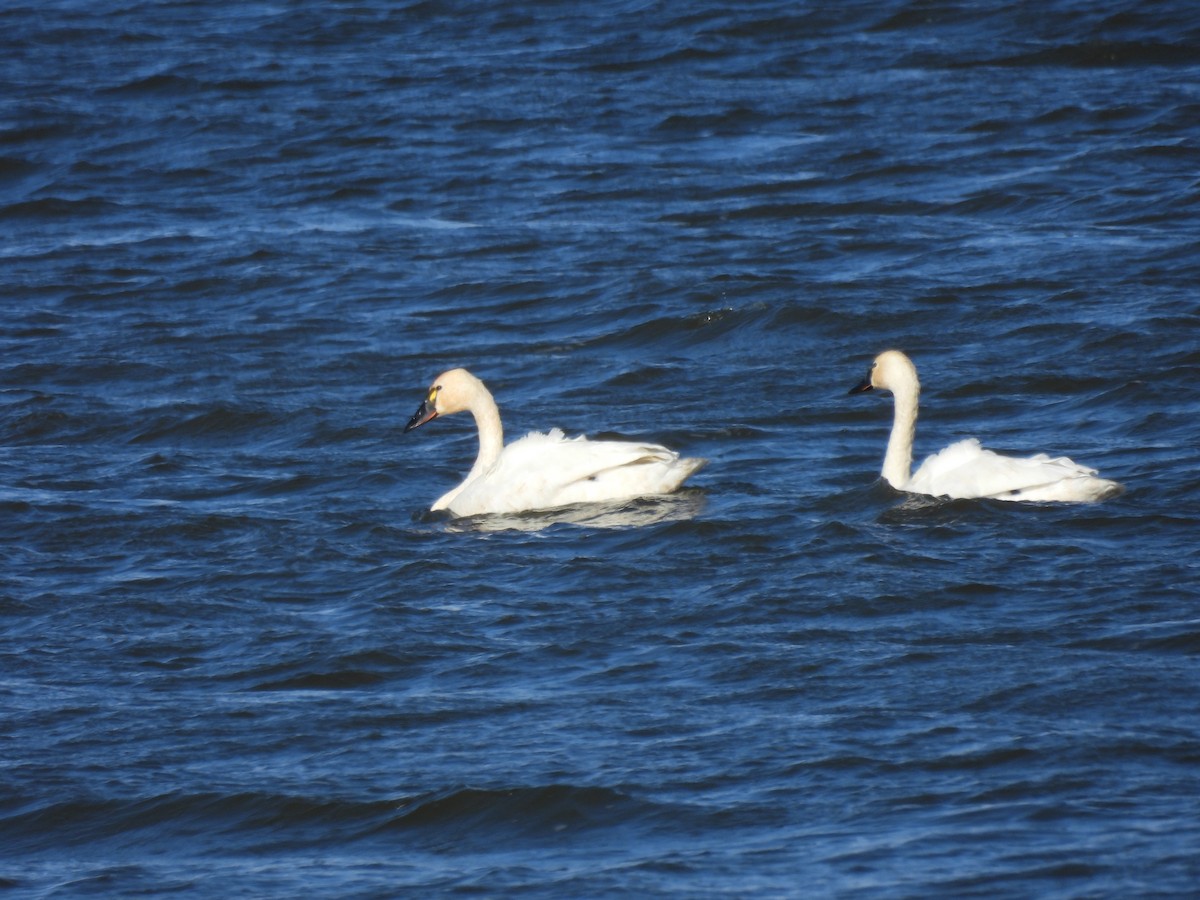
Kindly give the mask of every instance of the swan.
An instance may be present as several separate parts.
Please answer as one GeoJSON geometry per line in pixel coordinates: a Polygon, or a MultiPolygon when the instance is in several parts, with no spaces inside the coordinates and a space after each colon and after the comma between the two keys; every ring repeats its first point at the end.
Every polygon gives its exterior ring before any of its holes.
{"type": "Polygon", "coordinates": [[[458,516],[543,510],[574,504],[620,500],[675,491],[684,480],[707,463],[705,458],[681,458],[678,453],[656,444],[622,441],[590,440],[585,437],[568,438],[557,428],[547,433],[531,433],[505,447],[498,405],[482,381],[465,369],[454,368],[437,377],[417,411],[404,428],[405,434],[439,416],[467,410],[474,416],[479,436],[479,455],[463,482],[436,500],[430,511],[445,509],[458,516]]]}
{"type": "Polygon", "coordinates": [[[971,438],[954,443],[924,461],[915,474],[910,476],[920,386],[915,365],[899,350],[887,350],[876,357],[863,381],[850,390],[850,394],[866,392],[876,388],[891,391],[894,398],[894,421],[886,449],[881,475],[892,487],[906,492],[958,499],[985,498],[1009,501],[1094,502],[1120,493],[1124,488],[1116,482],[1098,477],[1096,470],[1080,465],[1065,457],[1051,458],[1045,453],[1026,458],[1004,456],[982,448],[978,440],[971,438]]]}

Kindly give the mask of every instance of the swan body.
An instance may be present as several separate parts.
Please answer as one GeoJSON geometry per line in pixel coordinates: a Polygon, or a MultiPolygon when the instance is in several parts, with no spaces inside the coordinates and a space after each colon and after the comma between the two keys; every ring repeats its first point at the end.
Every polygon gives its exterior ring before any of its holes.
{"type": "Polygon", "coordinates": [[[892,487],[906,492],[958,499],[987,498],[1009,501],[1051,502],[1094,502],[1119,493],[1124,489],[1116,482],[1098,477],[1096,470],[1076,463],[1065,457],[1050,458],[1046,453],[1024,458],[1005,456],[983,448],[976,439],[962,440],[927,458],[910,477],[920,387],[915,366],[905,354],[897,350],[888,350],[876,357],[865,379],[849,392],[860,393],[876,388],[891,391],[894,397],[895,413],[881,474],[892,487]]]}
{"type": "Polygon", "coordinates": [[[457,516],[544,510],[573,504],[604,502],[672,492],[708,461],[700,458],[683,458],[677,453],[657,444],[623,441],[594,441],[582,436],[568,439],[559,428],[546,433],[532,433],[504,447],[502,426],[497,405],[484,383],[465,369],[449,369],[435,380],[421,406],[403,430],[409,431],[441,415],[467,410],[475,417],[480,443],[478,457],[463,482],[438,499],[430,510],[447,510],[457,516]]]}

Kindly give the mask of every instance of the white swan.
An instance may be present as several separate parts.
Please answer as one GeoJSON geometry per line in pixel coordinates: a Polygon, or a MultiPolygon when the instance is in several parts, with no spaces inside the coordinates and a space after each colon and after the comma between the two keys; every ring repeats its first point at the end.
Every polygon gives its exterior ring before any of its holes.
{"type": "Polygon", "coordinates": [[[920,388],[916,368],[905,354],[897,350],[887,350],[876,357],[865,379],[848,392],[854,394],[878,388],[891,391],[894,397],[895,413],[881,474],[892,487],[907,492],[958,499],[983,498],[1012,501],[1094,502],[1119,493],[1124,489],[1116,482],[1097,477],[1096,470],[1077,464],[1065,457],[1051,458],[1044,453],[1026,458],[1008,457],[983,449],[975,438],[962,440],[929,457],[910,478],[910,471],[920,388]]]}
{"type": "Polygon", "coordinates": [[[546,434],[532,433],[504,447],[500,413],[492,396],[482,381],[461,367],[443,373],[434,382],[422,404],[404,429],[406,433],[439,416],[466,410],[474,414],[479,436],[479,455],[464,481],[435,502],[430,510],[446,509],[457,516],[542,510],[579,503],[593,503],[669,493],[708,461],[700,458],[685,458],[661,445],[620,441],[592,441],[583,436],[569,439],[557,428],[546,434]]]}

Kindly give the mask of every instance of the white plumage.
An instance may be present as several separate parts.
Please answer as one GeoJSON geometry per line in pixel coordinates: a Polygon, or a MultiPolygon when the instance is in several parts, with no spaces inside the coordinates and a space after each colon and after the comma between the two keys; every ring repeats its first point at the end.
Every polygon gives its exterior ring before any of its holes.
{"type": "Polygon", "coordinates": [[[1095,502],[1119,493],[1124,489],[1116,482],[1098,477],[1096,470],[1076,463],[1065,457],[1050,458],[1046,453],[1024,458],[1004,456],[983,448],[976,439],[962,440],[927,458],[915,473],[910,476],[920,386],[915,367],[906,355],[896,350],[888,350],[876,357],[866,378],[850,392],[857,393],[877,388],[892,391],[894,398],[895,416],[886,451],[881,476],[894,487],[907,492],[960,499],[987,498],[1010,501],[1073,502],[1095,502]]]}
{"type": "Polygon", "coordinates": [[[465,410],[473,414],[479,431],[480,451],[474,465],[462,483],[438,499],[430,509],[446,509],[457,516],[542,510],[580,503],[593,503],[670,493],[707,462],[700,458],[685,458],[661,445],[623,441],[594,441],[583,437],[567,438],[558,428],[546,433],[531,433],[505,447],[498,407],[483,382],[464,369],[453,369],[439,376],[404,431],[411,430],[438,416],[465,410]]]}

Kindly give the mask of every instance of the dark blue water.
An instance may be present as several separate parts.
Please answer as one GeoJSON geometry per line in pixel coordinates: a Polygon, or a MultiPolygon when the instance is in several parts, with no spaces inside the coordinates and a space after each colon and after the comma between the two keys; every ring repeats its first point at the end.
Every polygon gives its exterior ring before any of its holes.
{"type": "Polygon", "coordinates": [[[1196,4],[1123,2],[791,4],[266,2],[103,2],[6,3],[0,13],[0,877],[5,896],[619,896],[1108,897],[1189,895],[1200,883],[1200,33],[1196,4]],[[427,509],[467,471],[476,449],[470,419],[449,418],[401,435],[432,377],[465,364],[493,388],[512,438],[532,429],[656,440],[712,462],[675,497],[498,521],[452,521],[427,509]],[[895,345],[912,354],[924,379],[917,459],[967,435],[1000,452],[1066,454],[1126,484],[1126,494],[1093,507],[906,500],[877,481],[892,408],[885,396],[845,397],[876,352],[895,345]]]}

